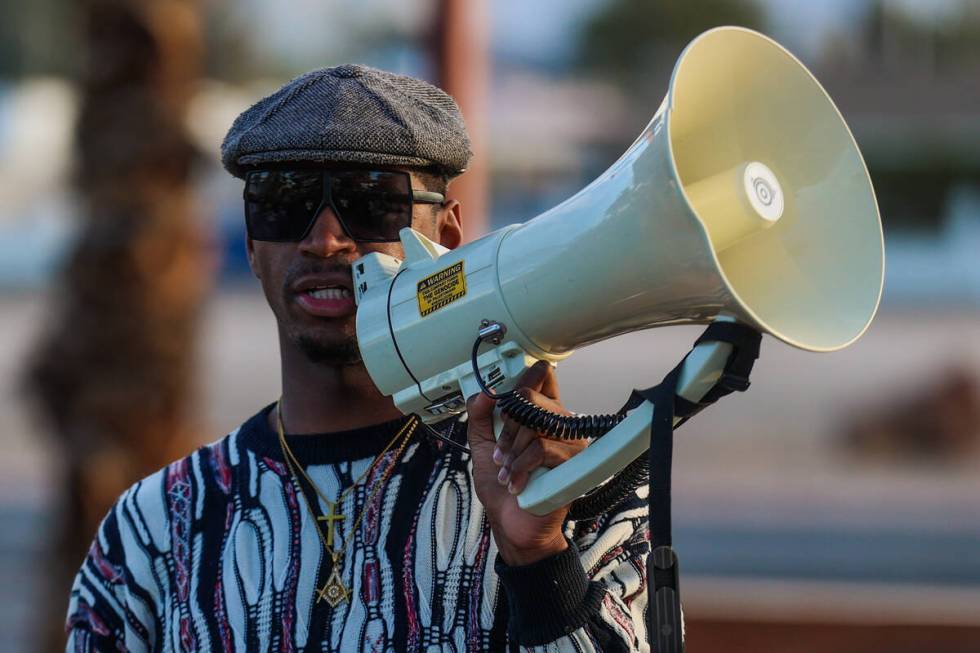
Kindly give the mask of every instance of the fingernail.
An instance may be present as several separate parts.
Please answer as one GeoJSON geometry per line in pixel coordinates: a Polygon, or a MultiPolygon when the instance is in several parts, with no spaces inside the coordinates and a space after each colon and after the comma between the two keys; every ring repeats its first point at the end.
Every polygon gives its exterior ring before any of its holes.
{"type": "Polygon", "coordinates": [[[498,445],[493,452],[493,459],[496,464],[502,465],[504,461],[504,455],[498,445]]]}
{"type": "Polygon", "coordinates": [[[497,476],[498,482],[502,485],[507,485],[509,479],[510,473],[508,467],[502,467],[499,471],[497,476]]]}
{"type": "Polygon", "coordinates": [[[513,483],[508,483],[508,492],[513,495],[518,494],[516,487],[513,483]]]}

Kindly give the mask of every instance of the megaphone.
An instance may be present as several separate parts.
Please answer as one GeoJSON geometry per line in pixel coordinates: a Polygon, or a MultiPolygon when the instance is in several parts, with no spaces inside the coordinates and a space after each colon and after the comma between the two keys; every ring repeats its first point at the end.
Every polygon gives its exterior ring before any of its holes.
{"type": "MultiPolygon", "coordinates": [[[[722,27],[701,34],[686,47],[676,63],[666,97],[648,125],[620,159],[581,192],[526,223],[511,225],[450,252],[408,228],[401,233],[404,261],[375,252],[354,262],[357,338],[364,363],[375,385],[405,413],[416,413],[429,424],[465,410],[465,398],[481,389],[478,380],[502,393],[536,360],[559,361],[580,347],[632,331],[670,325],[736,320],[803,350],[826,352],[849,346],[868,328],[880,302],[884,265],[883,235],[873,188],[855,140],[833,102],[809,70],[771,38],[744,28],[722,27]],[[475,348],[481,330],[493,330],[494,347],[475,348]]],[[[518,500],[523,508],[542,515],[596,486],[643,453],[648,445],[650,414],[638,411],[563,465],[533,478],[518,500]]],[[[677,393],[696,402],[717,378],[729,345],[706,346],[687,362],[677,393]]]]}

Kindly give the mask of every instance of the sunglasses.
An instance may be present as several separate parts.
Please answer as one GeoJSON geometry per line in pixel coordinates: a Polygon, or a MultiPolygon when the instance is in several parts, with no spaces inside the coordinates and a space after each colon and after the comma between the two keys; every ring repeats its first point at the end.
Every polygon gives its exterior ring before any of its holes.
{"type": "Polygon", "coordinates": [[[356,242],[393,242],[399,240],[399,230],[412,225],[413,203],[444,204],[445,196],[439,193],[412,189],[410,173],[399,171],[296,169],[252,170],[246,174],[244,196],[247,233],[254,240],[280,242],[297,242],[304,239],[322,211],[329,207],[337,218],[345,234],[356,242]]]}

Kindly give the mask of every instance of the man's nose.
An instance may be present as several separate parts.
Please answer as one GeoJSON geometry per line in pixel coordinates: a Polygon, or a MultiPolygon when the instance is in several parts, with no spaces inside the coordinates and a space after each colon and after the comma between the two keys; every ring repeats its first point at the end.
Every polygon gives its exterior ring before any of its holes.
{"type": "Polygon", "coordinates": [[[346,234],[337,216],[329,205],[319,213],[309,231],[300,244],[300,250],[320,257],[327,258],[346,252],[355,252],[357,243],[346,234]]]}

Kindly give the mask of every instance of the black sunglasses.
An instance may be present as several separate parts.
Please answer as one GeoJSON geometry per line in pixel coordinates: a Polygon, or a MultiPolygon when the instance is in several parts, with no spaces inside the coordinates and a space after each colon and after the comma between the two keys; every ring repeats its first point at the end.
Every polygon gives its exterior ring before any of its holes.
{"type": "Polygon", "coordinates": [[[244,194],[246,224],[249,236],[256,241],[297,242],[305,238],[320,213],[328,207],[333,211],[346,235],[356,242],[393,242],[399,240],[399,231],[412,223],[413,203],[444,204],[445,196],[439,193],[412,189],[410,173],[400,171],[297,169],[250,170],[246,175],[244,194]]]}

